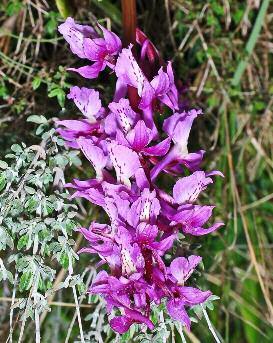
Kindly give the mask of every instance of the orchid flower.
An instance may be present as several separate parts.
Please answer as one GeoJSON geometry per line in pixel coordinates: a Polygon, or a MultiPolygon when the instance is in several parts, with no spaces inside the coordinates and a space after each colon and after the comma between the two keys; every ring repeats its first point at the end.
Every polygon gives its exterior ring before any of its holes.
{"type": "Polygon", "coordinates": [[[69,70],[77,72],[82,76],[90,79],[98,77],[99,73],[107,67],[113,68],[115,64],[115,55],[121,50],[121,42],[118,36],[106,29],[102,26],[98,25],[104,35],[101,39],[94,29],[88,26],[77,25],[72,18],[68,17],[65,22],[59,26],[59,31],[64,37],[69,44],[72,51],[81,58],[84,58],[94,62],[93,65],[89,65],[78,68],[70,68],[69,70]]]}
{"type": "Polygon", "coordinates": [[[104,270],[99,271],[89,290],[90,294],[100,294],[107,301],[107,313],[111,314],[110,327],[122,335],[134,324],[146,325],[151,331],[155,327],[151,319],[151,304],[158,305],[164,301],[170,317],[190,329],[191,321],[187,311],[189,307],[204,303],[211,295],[211,291],[203,291],[189,284],[189,279],[201,261],[201,256],[178,256],[170,261],[165,259],[167,251],[170,257],[173,253],[173,247],[179,239],[179,231],[186,235],[201,236],[217,230],[224,223],[218,222],[208,227],[206,225],[211,217],[214,206],[196,204],[198,197],[213,181],[214,176],[224,176],[218,171],[205,172],[199,168],[205,151],[189,152],[188,142],[193,121],[203,112],[198,109],[186,109],[182,110],[179,91],[177,87],[171,62],[160,66],[161,61],[158,51],[141,30],[137,30],[137,42],[140,46],[140,56],[132,52],[133,44],[122,49],[120,39],[113,33],[98,25],[104,37],[99,36],[93,28],[76,24],[72,18],[67,18],[65,22],[59,26],[59,30],[69,44],[72,52],[80,58],[89,60],[94,64],[71,69],[86,78],[95,78],[107,66],[111,68],[117,80],[115,93],[111,102],[103,108],[98,90],[75,86],[71,88],[68,98],[73,101],[82,114],[82,118],[56,121],[58,131],[68,146],[81,150],[94,172],[94,178],[87,180],[75,180],[65,185],[75,191],[71,197],[81,197],[102,208],[110,219],[107,224],[92,222],[88,229],[80,228],[79,230],[89,244],[79,252],[99,255],[100,260],[98,268],[104,265],[104,270]],[[166,173],[176,176],[172,194],[168,193],[164,186],[155,184],[160,173],[166,173]],[[154,118],[167,107],[172,114],[163,122],[162,127],[157,127],[159,121],[154,118]],[[188,169],[187,176],[183,175],[184,168],[188,169]]]}

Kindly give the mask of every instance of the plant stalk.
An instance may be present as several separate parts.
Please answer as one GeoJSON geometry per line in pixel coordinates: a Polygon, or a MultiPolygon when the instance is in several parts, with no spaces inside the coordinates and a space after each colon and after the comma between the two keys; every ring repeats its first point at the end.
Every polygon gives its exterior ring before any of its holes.
{"type": "Polygon", "coordinates": [[[123,44],[126,48],[130,43],[134,44],[136,40],[136,24],[137,20],[136,15],[136,1],[134,0],[122,0],[122,16],[123,36],[123,44]]]}

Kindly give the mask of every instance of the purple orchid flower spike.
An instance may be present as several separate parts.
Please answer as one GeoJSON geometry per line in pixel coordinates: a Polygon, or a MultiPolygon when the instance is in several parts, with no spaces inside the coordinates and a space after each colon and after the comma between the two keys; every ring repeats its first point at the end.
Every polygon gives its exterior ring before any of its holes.
{"type": "Polygon", "coordinates": [[[90,289],[90,293],[103,295],[107,305],[107,311],[111,316],[110,325],[117,333],[124,334],[134,324],[143,324],[153,331],[154,325],[151,319],[151,304],[158,305],[164,302],[171,318],[178,320],[190,330],[191,322],[187,309],[197,304],[202,304],[212,293],[188,286],[188,279],[202,259],[199,255],[181,256],[171,260],[165,259],[166,253],[173,254],[172,248],[179,237],[180,230],[186,235],[202,236],[218,229],[224,223],[216,223],[209,227],[205,227],[212,214],[214,206],[209,205],[203,206],[195,204],[198,197],[213,181],[213,176],[222,175],[219,171],[204,172],[199,169],[204,153],[203,149],[192,153],[188,153],[188,141],[193,121],[201,114],[200,110],[181,110],[172,66],[170,62],[164,67],[157,50],[141,31],[137,31],[137,41],[141,48],[140,54],[132,52],[132,45],[122,50],[120,40],[115,34],[100,26],[103,36],[99,36],[93,28],[76,24],[71,17],[58,27],[75,54],[94,63],[77,69],[70,68],[86,78],[95,78],[108,65],[117,77],[116,90],[113,101],[103,108],[99,94],[96,90],[76,86],[71,88],[68,98],[72,99],[83,115],[82,119],[57,121],[59,134],[65,139],[68,146],[81,150],[94,170],[96,177],[85,181],[75,179],[66,185],[75,192],[70,198],[81,197],[102,208],[109,219],[107,224],[93,222],[88,229],[84,228],[79,229],[89,244],[79,252],[99,255],[98,269],[103,265],[105,270],[99,272],[90,289]],[[177,176],[172,195],[163,185],[155,185],[155,179],[162,172],[177,176]],[[165,119],[161,127],[155,117],[156,111],[162,112],[165,105],[174,112],[169,118],[165,119]],[[184,167],[188,169],[189,175],[183,177],[184,167]]]}

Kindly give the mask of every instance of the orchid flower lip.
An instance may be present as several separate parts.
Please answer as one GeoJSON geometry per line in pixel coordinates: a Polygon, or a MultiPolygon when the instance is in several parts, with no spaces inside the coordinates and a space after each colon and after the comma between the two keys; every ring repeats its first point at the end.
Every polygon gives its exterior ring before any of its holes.
{"type": "Polygon", "coordinates": [[[75,86],[71,87],[67,98],[75,103],[82,116],[78,119],[55,120],[57,131],[69,147],[80,150],[90,165],[94,177],[87,180],[74,179],[64,186],[74,191],[70,198],[82,197],[94,205],[101,207],[109,218],[107,224],[92,222],[89,228],[79,227],[78,231],[85,237],[87,244],[79,253],[96,254],[100,259],[96,267],[99,271],[89,290],[90,294],[99,294],[106,300],[108,313],[119,313],[110,320],[111,328],[121,334],[127,332],[133,324],[144,324],[152,331],[155,325],[151,320],[151,304],[166,303],[166,309],[172,319],[177,320],[190,329],[191,321],[187,311],[190,306],[204,303],[212,293],[190,286],[190,278],[203,258],[197,255],[175,256],[169,263],[166,254],[172,255],[174,246],[181,244],[179,232],[183,233],[185,241],[188,235],[199,237],[214,232],[225,224],[217,222],[207,227],[215,205],[200,205],[201,194],[213,185],[215,177],[225,177],[219,170],[207,172],[200,169],[205,150],[192,152],[188,144],[192,126],[202,112],[198,109],[181,109],[181,93],[176,84],[172,63],[168,61],[163,68],[159,66],[161,59],[158,51],[142,31],[137,29],[136,40],[140,47],[140,54],[132,53],[133,45],[123,48],[119,37],[99,24],[97,32],[91,26],[76,24],[73,18],[68,18],[59,27],[59,31],[68,43],[72,52],[86,63],[81,68],[68,68],[87,79],[96,79],[102,71],[116,76],[116,89],[112,100],[104,107],[99,90],[75,86]],[[177,177],[171,190],[164,184],[156,185],[157,177],[166,174],[177,177]],[[167,107],[172,114],[159,125],[157,108],[163,111],[167,107]]]}

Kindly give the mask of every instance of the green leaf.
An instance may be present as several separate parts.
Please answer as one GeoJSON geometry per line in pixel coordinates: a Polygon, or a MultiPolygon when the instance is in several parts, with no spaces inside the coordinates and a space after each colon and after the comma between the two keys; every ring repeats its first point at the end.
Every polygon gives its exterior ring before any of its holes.
{"type": "Polygon", "coordinates": [[[12,16],[19,13],[19,11],[23,8],[24,4],[20,1],[16,0],[10,0],[6,6],[6,12],[7,16],[11,17],[12,16]]]}
{"type": "Polygon", "coordinates": [[[68,18],[66,17],[71,16],[73,11],[72,10],[71,4],[69,0],[55,0],[56,5],[60,13],[63,18],[68,18]]]}
{"type": "Polygon", "coordinates": [[[24,188],[27,193],[32,195],[36,193],[36,190],[33,188],[29,186],[24,185],[26,186],[24,188]]]}
{"type": "Polygon", "coordinates": [[[0,161],[0,168],[3,169],[7,169],[8,167],[8,165],[5,161],[1,160],[0,161]]]}
{"type": "Polygon", "coordinates": [[[37,198],[34,196],[30,198],[26,201],[25,206],[25,208],[30,212],[34,211],[38,206],[39,204],[37,198]]]}
{"type": "Polygon", "coordinates": [[[46,18],[48,18],[48,20],[44,27],[45,28],[45,32],[49,35],[52,36],[56,35],[58,23],[58,20],[60,17],[59,13],[52,11],[51,11],[46,14],[46,18]]]}
{"type": "Polygon", "coordinates": [[[0,226],[0,250],[5,250],[6,248],[6,246],[9,246],[12,250],[14,247],[13,240],[9,233],[7,232],[5,228],[0,226]]]}
{"type": "Polygon", "coordinates": [[[39,76],[35,76],[32,82],[33,91],[34,90],[35,90],[39,88],[41,84],[42,80],[39,76]]]}
{"type": "Polygon", "coordinates": [[[0,192],[5,188],[6,184],[6,177],[4,173],[0,173],[0,192]]]}
{"type": "Polygon", "coordinates": [[[22,291],[30,289],[31,286],[33,281],[33,273],[30,271],[26,271],[28,272],[23,273],[20,279],[19,286],[20,291],[22,291]]]}
{"type": "Polygon", "coordinates": [[[59,104],[62,108],[64,107],[65,97],[66,96],[64,90],[62,88],[58,87],[55,88],[54,88],[48,93],[48,97],[52,98],[53,97],[57,97],[58,102],[59,104]]]}
{"type": "Polygon", "coordinates": [[[25,246],[27,246],[29,239],[29,235],[25,234],[26,235],[21,236],[17,244],[17,249],[20,250],[25,246]]]}
{"type": "Polygon", "coordinates": [[[43,124],[47,123],[47,119],[42,115],[32,115],[27,118],[27,122],[32,122],[38,124],[43,124]]]}
{"type": "Polygon", "coordinates": [[[66,253],[67,252],[62,252],[61,256],[59,261],[61,265],[64,269],[68,269],[69,265],[69,259],[66,253]]]}
{"type": "Polygon", "coordinates": [[[16,153],[22,153],[23,151],[22,147],[18,144],[14,144],[11,146],[11,150],[16,153]]]}

